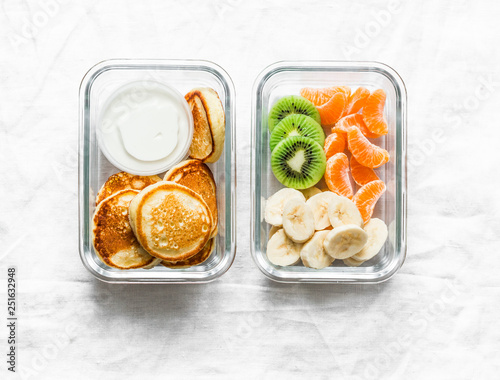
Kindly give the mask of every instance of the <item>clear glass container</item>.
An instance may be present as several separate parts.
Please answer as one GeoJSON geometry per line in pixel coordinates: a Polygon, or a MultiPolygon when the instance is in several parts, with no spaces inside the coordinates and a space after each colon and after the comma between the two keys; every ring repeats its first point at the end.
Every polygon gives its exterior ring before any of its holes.
{"type": "Polygon", "coordinates": [[[103,61],[91,68],[84,77],[80,86],[79,99],[80,124],[79,143],[79,249],[83,264],[94,276],[103,281],[115,283],[201,283],[211,281],[219,277],[229,269],[234,259],[236,246],[235,191],[236,176],[235,171],[235,141],[234,86],[230,77],[221,67],[209,61],[189,60],[144,60],[127,59],[103,61]],[[167,84],[183,94],[196,87],[211,87],[217,92],[225,109],[226,126],[224,152],[216,163],[208,165],[212,171],[217,185],[218,225],[219,230],[214,251],[208,260],[199,265],[183,269],[171,269],[160,265],[148,270],[144,269],[120,270],[106,266],[96,255],[92,242],[92,218],[95,208],[95,198],[100,188],[109,176],[120,171],[109,162],[99,149],[96,133],[97,121],[101,110],[110,96],[119,88],[129,83],[147,80],[167,84]]]}
{"type": "Polygon", "coordinates": [[[349,283],[377,283],[387,280],[397,272],[404,262],[406,251],[406,151],[407,140],[406,109],[407,98],[405,86],[400,76],[389,66],[375,62],[308,61],[277,62],[268,67],[259,75],[254,84],[252,104],[252,183],[251,252],[255,263],[266,276],[275,281],[282,282],[349,283]],[[376,256],[359,267],[346,267],[341,260],[337,260],[329,267],[319,270],[308,268],[300,264],[294,266],[282,267],[271,264],[267,258],[266,251],[270,227],[264,220],[265,200],[282,187],[271,171],[270,162],[269,133],[267,125],[268,112],[277,99],[287,95],[298,94],[302,87],[325,87],[343,85],[353,87],[363,86],[372,91],[379,88],[384,89],[387,95],[385,113],[389,128],[389,133],[376,141],[384,148],[389,151],[391,158],[389,162],[377,170],[377,174],[385,182],[387,190],[378,202],[373,216],[385,221],[389,229],[389,237],[381,252],[376,256]]]}

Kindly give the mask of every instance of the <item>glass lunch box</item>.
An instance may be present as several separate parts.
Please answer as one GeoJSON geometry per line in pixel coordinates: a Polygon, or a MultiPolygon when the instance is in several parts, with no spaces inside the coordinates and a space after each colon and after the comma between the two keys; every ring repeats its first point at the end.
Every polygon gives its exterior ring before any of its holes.
{"type": "Polygon", "coordinates": [[[149,60],[121,59],[103,61],[90,69],[82,80],[79,95],[79,115],[80,119],[79,142],[79,247],[81,259],[84,265],[94,276],[103,281],[114,283],[200,283],[212,281],[224,274],[231,266],[235,256],[236,239],[235,198],[235,140],[234,86],[228,74],[219,66],[209,61],[189,60],[149,60]],[[95,208],[95,198],[100,188],[109,176],[120,171],[109,162],[99,149],[96,134],[96,121],[102,108],[113,93],[124,85],[142,80],[153,81],[170,85],[183,95],[195,87],[211,87],[217,92],[225,109],[226,126],[224,151],[220,159],[214,164],[208,164],[215,178],[217,187],[217,202],[219,215],[218,234],[214,251],[208,260],[199,265],[182,269],[172,269],[159,265],[151,269],[118,270],[102,263],[95,253],[92,242],[92,218],[95,208]]]}
{"type": "Polygon", "coordinates": [[[376,283],[384,281],[393,276],[403,264],[406,253],[406,158],[407,133],[406,110],[407,97],[405,86],[399,74],[387,65],[375,62],[307,61],[292,61],[274,63],[262,71],[254,83],[252,104],[252,180],[251,253],[258,268],[270,279],[281,282],[350,283],[376,283]],[[389,128],[389,133],[377,140],[377,144],[389,151],[391,158],[389,162],[377,170],[378,176],[385,182],[387,190],[378,202],[373,216],[384,220],[389,230],[389,236],[381,252],[370,260],[357,267],[346,267],[341,260],[335,260],[331,266],[320,270],[308,268],[300,264],[284,267],[271,264],[266,255],[266,247],[271,226],[264,221],[265,200],[284,186],[278,182],[271,170],[270,163],[269,133],[267,124],[268,112],[273,104],[281,97],[294,94],[299,95],[300,89],[304,87],[353,86],[354,87],[363,86],[372,91],[379,88],[384,89],[387,95],[385,110],[385,115],[389,128]]]}

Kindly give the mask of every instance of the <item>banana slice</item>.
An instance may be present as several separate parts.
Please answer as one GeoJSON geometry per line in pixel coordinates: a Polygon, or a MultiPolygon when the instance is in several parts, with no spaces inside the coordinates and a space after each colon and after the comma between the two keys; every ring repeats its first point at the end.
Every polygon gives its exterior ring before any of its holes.
{"type": "Polygon", "coordinates": [[[368,236],[368,240],[366,244],[361,251],[355,254],[352,258],[359,261],[360,260],[364,261],[368,260],[372,258],[379,253],[384,245],[388,235],[388,229],[385,223],[381,220],[377,218],[371,218],[369,222],[365,225],[365,230],[368,236]]]}
{"type": "Polygon", "coordinates": [[[296,264],[300,259],[300,252],[303,244],[298,244],[293,242],[292,240],[288,238],[283,229],[279,229],[272,237],[269,241],[267,245],[267,256],[270,262],[275,265],[283,266],[287,266],[296,264]]]}
{"type": "Polygon", "coordinates": [[[330,203],[334,202],[336,198],[339,198],[339,196],[330,191],[322,192],[318,194],[313,196],[305,202],[310,206],[314,216],[315,228],[317,230],[323,230],[331,225],[328,212],[330,203]]]}
{"type": "Polygon", "coordinates": [[[348,258],[343,260],[343,261],[346,266],[353,267],[357,267],[361,265],[365,261],[360,261],[356,260],[352,257],[348,258]]]}
{"type": "Polygon", "coordinates": [[[294,199],[286,201],[283,212],[283,228],[288,237],[296,243],[303,243],[311,238],[315,232],[314,215],[310,208],[303,200],[294,199]]]}
{"type": "Polygon", "coordinates": [[[313,186],[313,187],[308,188],[303,190],[299,190],[302,192],[306,199],[307,200],[314,196],[314,195],[322,193],[322,191],[318,188],[313,186]]]}
{"type": "Polygon", "coordinates": [[[359,227],[363,228],[363,220],[361,215],[355,203],[346,197],[340,196],[336,196],[336,198],[330,202],[328,209],[328,214],[329,220],[331,224],[334,228],[340,226],[349,224],[353,224],[359,227]]]}
{"type": "Polygon", "coordinates": [[[280,229],[280,227],[272,226],[271,227],[269,233],[268,240],[270,240],[273,235],[280,229]]]}
{"type": "Polygon", "coordinates": [[[326,253],[324,249],[323,243],[329,231],[317,231],[313,236],[313,237],[304,244],[300,252],[300,256],[304,265],[311,268],[318,269],[322,269],[329,266],[335,260],[331,256],[326,253]]]}
{"type": "Polygon", "coordinates": [[[266,222],[270,224],[278,227],[282,227],[283,218],[282,220],[284,205],[288,200],[295,199],[299,199],[305,202],[305,198],[303,194],[299,191],[294,189],[289,188],[285,188],[280,190],[273,195],[267,200],[265,210],[265,218],[266,222]]]}
{"type": "Polygon", "coordinates": [[[368,234],[358,226],[353,224],[349,224],[334,228],[332,231],[329,231],[324,241],[324,246],[326,253],[336,259],[346,259],[358,253],[365,245],[368,239],[368,234]]]}

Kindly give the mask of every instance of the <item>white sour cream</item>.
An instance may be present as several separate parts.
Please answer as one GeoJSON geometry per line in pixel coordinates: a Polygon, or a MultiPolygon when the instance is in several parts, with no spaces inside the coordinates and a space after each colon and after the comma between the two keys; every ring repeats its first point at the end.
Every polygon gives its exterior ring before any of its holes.
{"type": "Polygon", "coordinates": [[[151,175],[160,173],[165,171],[179,162],[187,156],[193,134],[193,118],[188,104],[182,95],[172,88],[156,82],[148,81],[141,81],[132,83],[116,91],[105,104],[98,120],[97,135],[100,149],[109,161],[118,168],[132,174],[143,175],[151,175]]]}

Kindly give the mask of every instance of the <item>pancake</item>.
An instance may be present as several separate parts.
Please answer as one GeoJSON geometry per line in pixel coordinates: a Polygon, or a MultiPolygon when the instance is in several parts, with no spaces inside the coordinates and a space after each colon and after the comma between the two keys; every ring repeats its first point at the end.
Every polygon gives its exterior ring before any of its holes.
{"type": "Polygon", "coordinates": [[[180,163],[168,171],[164,177],[164,181],[171,181],[186,186],[200,195],[210,208],[212,215],[214,227],[212,231],[211,237],[216,236],[218,219],[216,192],[216,185],[213,175],[208,166],[198,160],[187,160],[180,163]]]}
{"type": "Polygon", "coordinates": [[[130,223],[135,235],[142,246],[149,254],[163,260],[172,261],[178,261],[186,259],[196,254],[207,243],[213,228],[213,221],[209,207],[200,195],[185,186],[172,182],[161,181],[144,189],[130,202],[129,213],[130,223]]]}
{"type": "Polygon", "coordinates": [[[198,265],[204,262],[209,258],[215,247],[215,238],[211,238],[200,251],[193,256],[185,260],[175,262],[171,261],[162,261],[161,263],[163,266],[175,269],[187,268],[193,266],[198,265]]]}
{"type": "Polygon", "coordinates": [[[134,234],[129,223],[128,211],[129,205],[132,200],[140,192],[136,190],[122,190],[101,201],[96,210],[93,217],[93,242],[96,253],[103,263],[109,266],[120,269],[149,268],[159,263],[159,260],[151,256],[141,247],[134,234]]]}
{"type": "Polygon", "coordinates": [[[196,88],[184,96],[189,105],[193,114],[194,128],[193,137],[190,149],[190,158],[196,159],[210,163],[216,162],[220,157],[224,148],[225,132],[225,114],[223,106],[216,92],[210,88],[196,88]]]}
{"type": "Polygon", "coordinates": [[[161,181],[161,178],[157,176],[140,176],[134,175],[124,172],[120,172],[110,176],[108,179],[103,185],[99,191],[96,198],[96,206],[104,199],[119,191],[127,189],[141,190],[150,185],[161,181]]]}

